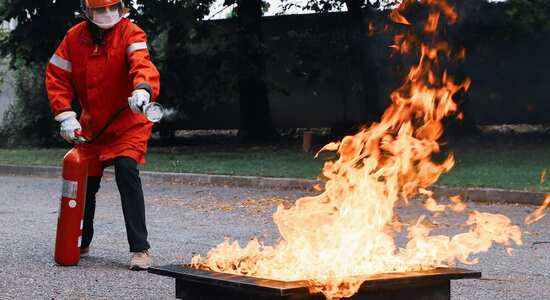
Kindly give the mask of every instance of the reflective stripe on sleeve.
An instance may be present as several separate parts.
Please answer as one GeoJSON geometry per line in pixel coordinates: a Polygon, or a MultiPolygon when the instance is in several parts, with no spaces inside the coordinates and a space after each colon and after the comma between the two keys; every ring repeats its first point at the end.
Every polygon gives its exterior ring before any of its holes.
{"type": "Polygon", "coordinates": [[[68,72],[72,72],[72,63],[69,61],[55,54],[51,57],[51,58],[49,62],[54,65],[68,72]]]}
{"type": "Polygon", "coordinates": [[[135,51],[140,50],[147,49],[147,45],[146,42],[136,42],[138,43],[133,43],[128,46],[127,50],[127,54],[129,54],[135,51]]]}

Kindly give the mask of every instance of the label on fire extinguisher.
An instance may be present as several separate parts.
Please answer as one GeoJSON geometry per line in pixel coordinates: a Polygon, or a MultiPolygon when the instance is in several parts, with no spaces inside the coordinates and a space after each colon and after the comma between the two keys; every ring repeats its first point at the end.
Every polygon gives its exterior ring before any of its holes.
{"type": "Polygon", "coordinates": [[[62,197],[72,199],[76,199],[77,190],[78,182],[75,181],[63,180],[62,191],[62,197]]]}

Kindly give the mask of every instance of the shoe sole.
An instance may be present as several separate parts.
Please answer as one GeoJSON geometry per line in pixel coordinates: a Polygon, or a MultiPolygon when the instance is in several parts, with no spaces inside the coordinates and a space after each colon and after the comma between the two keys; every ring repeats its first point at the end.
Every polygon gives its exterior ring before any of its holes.
{"type": "Polygon", "coordinates": [[[149,267],[143,268],[144,267],[135,266],[131,266],[129,269],[132,271],[146,271],[150,268],[149,267]]]}

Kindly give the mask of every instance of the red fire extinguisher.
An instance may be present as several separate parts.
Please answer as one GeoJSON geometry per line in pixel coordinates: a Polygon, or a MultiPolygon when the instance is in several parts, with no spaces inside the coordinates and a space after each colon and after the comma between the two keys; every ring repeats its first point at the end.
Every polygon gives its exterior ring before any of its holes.
{"type": "Polygon", "coordinates": [[[60,203],[55,250],[55,260],[59,265],[66,266],[73,266],[78,264],[80,260],[80,247],[83,223],[88,169],[88,163],[84,158],[77,145],[65,155],[63,163],[63,176],[62,195],[60,203]]]}
{"type": "MultiPolygon", "coordinates": [[[[80,250],[86,194],[88,171],[88,162],[85,157],[81,152],[79,144],[88,143],[93,143],[108,127],[117,117],[129,107],[125,106],[120,109],[111,116],[101,130],[93,137],[89,139],[82,136],[80,131],[74,131],[77,137],[76,146],[65,155],[63,162],[63,177],[62,194],[59,211],[54,258],[57,264],[64,266],[73,266],[78,264],[80,260],[80,250]]],[[[152,102],[141,108],[148,121],[155,123],[160,122],[164,114],[164,108],[156,102],[152,102]]]]}

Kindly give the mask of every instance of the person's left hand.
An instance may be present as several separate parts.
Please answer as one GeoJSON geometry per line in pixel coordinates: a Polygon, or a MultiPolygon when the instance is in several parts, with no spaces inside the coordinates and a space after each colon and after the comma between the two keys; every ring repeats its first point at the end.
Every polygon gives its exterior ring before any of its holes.
{"type": "Polygon", "coordinates": [[[144,106],[148,104],[150,101],[150,93],[143,89],[136,89],[132,94],[132,96],[128,98],[129,105],[132,111],[136,113],[142,113],[143,111],[144,106]]]}

